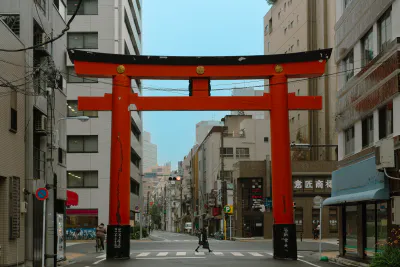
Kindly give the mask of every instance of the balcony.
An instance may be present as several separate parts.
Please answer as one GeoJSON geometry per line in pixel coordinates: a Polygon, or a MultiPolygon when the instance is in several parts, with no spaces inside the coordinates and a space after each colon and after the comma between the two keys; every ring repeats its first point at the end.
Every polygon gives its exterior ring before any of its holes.
{"type": "Polygon", "coordinates": [[[33,161],[34,167],[33,165],[34,168],[33,179],[45,179],[46,158],[46,153],[43,151],[39,149],[34,147],[33,153],[35,154],[33,155],[34,163],[33,161]]]}

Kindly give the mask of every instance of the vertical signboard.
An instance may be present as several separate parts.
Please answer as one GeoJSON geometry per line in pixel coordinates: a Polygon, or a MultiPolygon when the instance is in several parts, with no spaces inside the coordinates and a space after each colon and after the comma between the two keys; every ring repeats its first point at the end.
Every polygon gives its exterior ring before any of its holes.
{"type": "Polygon", "coordinates": [[[64,239],[64,215],[62,214],[57,213],[57,255],[57,261],[60,261],[64,259],[65,258],[64,239]]]}

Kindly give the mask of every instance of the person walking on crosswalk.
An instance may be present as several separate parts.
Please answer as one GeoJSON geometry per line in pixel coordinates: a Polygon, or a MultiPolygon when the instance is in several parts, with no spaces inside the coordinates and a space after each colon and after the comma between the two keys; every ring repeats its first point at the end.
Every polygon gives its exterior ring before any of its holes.
{"type": "Polygon", "coordinates": [[[199,236],[199,241],[198,246],[195,250],[197,253],[201,245],[203,248],[204,249],[208,249],[210,253],[211,252],[213,251],[210,248],[209,243],[207,237],[207,232],[205,228],[203,228],[199,236]]]}

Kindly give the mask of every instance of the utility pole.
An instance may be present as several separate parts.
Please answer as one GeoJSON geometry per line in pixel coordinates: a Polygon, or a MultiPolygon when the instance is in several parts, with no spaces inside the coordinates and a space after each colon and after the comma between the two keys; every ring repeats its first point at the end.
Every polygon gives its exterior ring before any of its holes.
{"type": "Polygon", "coordinates": [[[183,220],[182,216],[183,212],[183,203],[182,194],[183,188],[182,183],[182,179],[181,177],[180,193],[180,222],[181,220],[180,232],[182,232],[183,226],[183,220]]]}
{"type": "Polygon", "coordinates": [[[149,235],[150,233],[150,219],[148,218],[150,218],[149,214],[150,216],[150,204],[149,206],[150,198],[150,191],[148,191],[147,194],[147,217],[148,231],[149,235]]]}

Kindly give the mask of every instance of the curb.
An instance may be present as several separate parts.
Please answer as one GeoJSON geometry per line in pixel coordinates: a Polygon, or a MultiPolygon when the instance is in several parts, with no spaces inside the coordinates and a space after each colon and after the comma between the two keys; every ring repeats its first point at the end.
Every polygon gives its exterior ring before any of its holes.
{"type": "Polygon", "coordinates": [[[341,257],[337,257],[335,258],[329,258],[329,262],[331,262],[342,265],[342,266],[346,266],[363,267],[368,267],[371,265],[363,263],[350,260],[341,257]]]}

